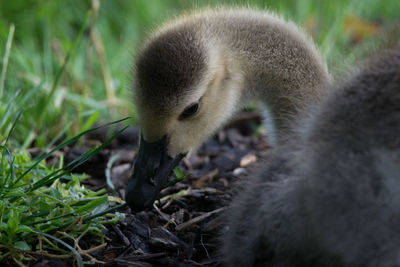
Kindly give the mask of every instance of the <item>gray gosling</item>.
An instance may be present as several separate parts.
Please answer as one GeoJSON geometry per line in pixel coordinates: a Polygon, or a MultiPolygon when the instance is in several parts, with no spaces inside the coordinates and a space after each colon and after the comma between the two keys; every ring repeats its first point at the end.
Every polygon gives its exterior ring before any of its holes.
{"type": "Polygon", "coordinates": [[[299,129],[301,136],[300,140],[294,140],[293,145],[288,144],[278,148],[268,162],[267,168],[242,191],[233,203],[230,211],[228,229],[223,238],[223,251],[227,266],[292,266],[357,267],[385,267],[400,266],[400,48],[386,53],[373,60],[346,82],[332,90],[332,94],[326,97],[299,129]]]}
{"type": "Polygon", "coordinates": [[[271,117],[273,131],[270,136],[275,137],[277,143],[284,143],[288,135],[290,123],[304,107],[319,100],[324,93],[325,85],[331,80],[327,68],[311,39],[293,23],[269,12],[243,9],[215,9],[187,14],[163,25],[152,34],[137,55],[135,72],[134,99],[141,131],[141,139],[138,157],[135,164],[133,176],[128,185],[126,200],[133,211],[138,211],[151,207],[171,171],[185,155],[191,153],[230,118],[232,114],[250,100],[260,100],[266,105],[271,117]]]}

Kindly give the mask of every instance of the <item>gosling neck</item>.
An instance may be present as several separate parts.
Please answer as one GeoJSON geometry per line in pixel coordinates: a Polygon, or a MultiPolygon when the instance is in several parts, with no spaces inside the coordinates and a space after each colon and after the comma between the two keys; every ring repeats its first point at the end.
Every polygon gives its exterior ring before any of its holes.
{"type": "Polygon", "coordinates": [[[291,131],[291,126],[303,109],[317,101],[324,95],[326,86],[331,79],[325,63],[316,48],[312,40],[300,29],[292,23],[287,22],[280,18],[272,15],[247,16],[243,13],[236,13],[235,17],[223,19],[225,23],[214,20],[212,25],[208,25],[208,31],[215,43],[218,43],[221,52],[228,61],[228,65],[232,72],[237,72],[243,75],[240,96],[241,100],[262,100],[271,116],[270,121],[272,122],[276,137],[278,143],[284,143],[291,131]]]}

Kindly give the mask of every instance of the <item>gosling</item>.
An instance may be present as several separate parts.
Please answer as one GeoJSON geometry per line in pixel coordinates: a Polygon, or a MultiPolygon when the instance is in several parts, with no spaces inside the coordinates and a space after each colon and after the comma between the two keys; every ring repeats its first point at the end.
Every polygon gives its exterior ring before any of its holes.
{"type": "Polygon", "coordinates": [[[270,137],[278,144],[284,144],[289,136],[291,121],[295,119],[303,108],[317,102],[325,92],[325,86],[331,79],[326,66],[311,39],[292,22],[288,22],[271,12],[242,9],[216,9],[190,13],[163,25],[151,35],[137,55],[135,72],[134,99],[141,131],[140,147],[132,178],[128,183],[126,200],[133,211],[141,211],[151,206],[172,170],[184,156],[191,153],[219,128],[241,107],[250,100],[262,100],[270,114],[270,137]]]}
{"type": "Polygon", "coordinates": [[[266,168],[259,177],[251,181],[246,189],[238,195],[230,210],[228,229],[223,238],[223,252],[227,266],[305,266],[344,267],[385,267],[400,266],[400,48],[386,53],[379,58],[373,60],[347,81],[330,90],[332,92],[314,110],[307,120],[302,123],[298,130],[300,138],[277,149],[269,160],[266,168]]]}

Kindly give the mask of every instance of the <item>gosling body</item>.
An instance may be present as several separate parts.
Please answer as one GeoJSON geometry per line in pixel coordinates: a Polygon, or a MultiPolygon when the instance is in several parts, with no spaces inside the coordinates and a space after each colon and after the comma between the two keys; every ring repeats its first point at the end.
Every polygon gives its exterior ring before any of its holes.
{"type": "Polygon", "coordinates": [[[251,181],[246,189],[234,201],[230,211],[229,228],[223,239],[223,250],[227,266],[327,266],[378,267],[400,266],[400,61],[400,48],[373,60],[346,82],[332,89],[333,93],[317,107],[299,129],[301,139],[280,148],[275,151],[266,168],[259,177],[251,181]]]}

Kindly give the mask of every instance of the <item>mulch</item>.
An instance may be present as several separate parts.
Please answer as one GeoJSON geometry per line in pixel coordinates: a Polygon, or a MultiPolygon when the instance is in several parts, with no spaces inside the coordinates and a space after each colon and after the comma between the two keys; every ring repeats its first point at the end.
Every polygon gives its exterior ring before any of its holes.
{"type": "MultiPolygon", "coordinates": [[[[117,224],[108,226],[105,236],[107,245],[103,248],[93,251],[92,256],[104,264],[99,263],[95,265],[106,266],[221,266],[219,237],[227,230],[224,226],[224,215],[236,189],[244,184],[245,179],[255,173],[257,164],[268,155],[268,144],[261,126],[261,115],[257,112],[241,112],[213,137],[208,140],[195,154],[181,162],[180,168],[191,175],[180,182],[163,190],[152,209],[140,213],[132,214],[129,208],[119,211],[125,213],[125,219],[117,224]]],[[[123,198],[125,194],[125,185],[130,177],[137,150],[139,132],[137,128],[130,127],[108,146],[75,171],[88,173],[91,177],[84,183],[93,190],[105,188],[112,193],[106,182],[105,170],[108,168],[112,182],[119,197],[123,198]],[[113,163],[110,167],[110,157],[117,155],[113,163]]],[[[102,143],[113,130],[102,129],[89,135],[85,141],[63,151],[66,162],[70,162],[87,150],[94,144],[102,143]]],[[[31,266],[71,266],[72,262],[49,259],[42,259],[31,266]]],[[[96,245],[90,236],[80,241],[80,248],[89,249],[96,245]]]]}

